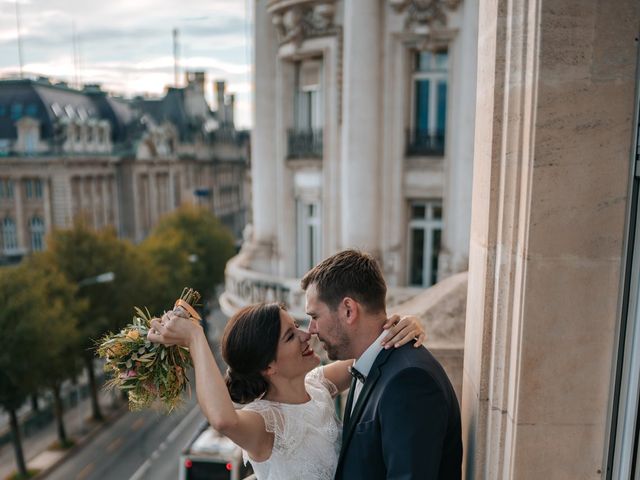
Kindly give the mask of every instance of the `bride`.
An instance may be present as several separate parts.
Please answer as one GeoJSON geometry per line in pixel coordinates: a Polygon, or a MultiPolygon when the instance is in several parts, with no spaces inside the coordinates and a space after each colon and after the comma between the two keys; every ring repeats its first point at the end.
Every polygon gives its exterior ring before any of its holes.
{"type": "MultiPolygon", "coordinates": [[[[202,328],[179,311],[166,313],[163,317],[152,321],[148,339],[157,343],[182,345],[189,348],[195,368],[199,405],[212,427],[232,440],[243,449],[244,459],[250,461],[259,480],[279,480],[296,479],[329,480],[333,478],[340,448],[341,427],[336,415],[333,397],[348,388],[351,380],[349,369],[354,360],[337,361],[319,368],[320,359],[310,346],[311,335],[300,328],[289,313],[277,304],[258,304],[243,308],[228,321],[221,341],[222,355],[229,368],[225,379],[219,371],[202,328]],[[234,403],[244,405],[240,410],[234,403]]],[[[424,341],[424,332],[415,317],[404,317],[399,321],[395,315],[386,321],[384,328],[390,330],[383,341],[387,348],[400,346],[416,338],[416,347],[424,341]]]]}

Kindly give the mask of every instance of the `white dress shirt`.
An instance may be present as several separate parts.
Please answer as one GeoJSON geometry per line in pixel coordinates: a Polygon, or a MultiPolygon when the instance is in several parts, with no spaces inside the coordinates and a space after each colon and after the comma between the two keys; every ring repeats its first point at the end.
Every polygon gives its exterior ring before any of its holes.
{"type": "MultiPolygon", "coordinates": [[[[388,332],[387,330],[383,330],[379,337],[372,343],[354,363],[353,367],[363,375],[366,382],[366,379],[378,355],[384,348],[381,344],[382,340],[384,339],[388,332]]],[[[356,382],[352,408],[352,413],[357,401],[364,384],[359,379],[356,382]]]]}

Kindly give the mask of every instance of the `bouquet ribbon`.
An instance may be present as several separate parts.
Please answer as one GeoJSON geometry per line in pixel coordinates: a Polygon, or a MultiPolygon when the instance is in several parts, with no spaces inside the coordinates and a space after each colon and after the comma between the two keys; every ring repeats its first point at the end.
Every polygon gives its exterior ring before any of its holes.
{"type": "Polygon", "coordinates": [[[174,305],[174,308],[179,307],[183,308],[190,316],[197,324],[201,321],[201,317],[198,313],[189,303],[182,299],[177,299],[174,305]]]}

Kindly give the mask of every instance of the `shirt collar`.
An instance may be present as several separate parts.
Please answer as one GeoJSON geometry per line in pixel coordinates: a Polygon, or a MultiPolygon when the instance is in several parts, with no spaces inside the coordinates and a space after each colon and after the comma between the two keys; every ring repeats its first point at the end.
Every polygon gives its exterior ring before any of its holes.
{"type": "Polygon", "coordinates": [[[366,379],[372,367],[374,362],[378,355],[383,349],[381,342],[388,332],[384,329],[381,334],[365,351],[354,363],[353,367],[361,373],[366,379]]]}

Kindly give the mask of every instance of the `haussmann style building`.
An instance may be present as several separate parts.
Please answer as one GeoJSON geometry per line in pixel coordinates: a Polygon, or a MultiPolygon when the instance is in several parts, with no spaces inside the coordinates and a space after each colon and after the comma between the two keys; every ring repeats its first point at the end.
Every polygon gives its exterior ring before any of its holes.
{"type": "Polygon", "coordinates": [[[248,157],[249,143],[248,132],[235,130],[233,115],[235,96],[226,94],[224,80],[208,86],[204,72],[187,72],[183,88],[169,87],[163,97],[154,99],[139,97],[129,100],[110,95],[97,85],[87,85],[82,89],[71,88],[63,83],[53,83],[47,78],[0,80],[0,260],[5,263],[18,260],[25,254],[45,248],[45,235],[51,228],[69,226],[75,217],[82,216],[95,228],[113,225],[120,236],[138,242],[146,236],[161,216],[185,202],[197,203],[208,208],[240,239],[249,214],[250,180],[248,157]],[[213,112],[205,100],[205,88],[215,88],[218,108],[213,112]]]}

